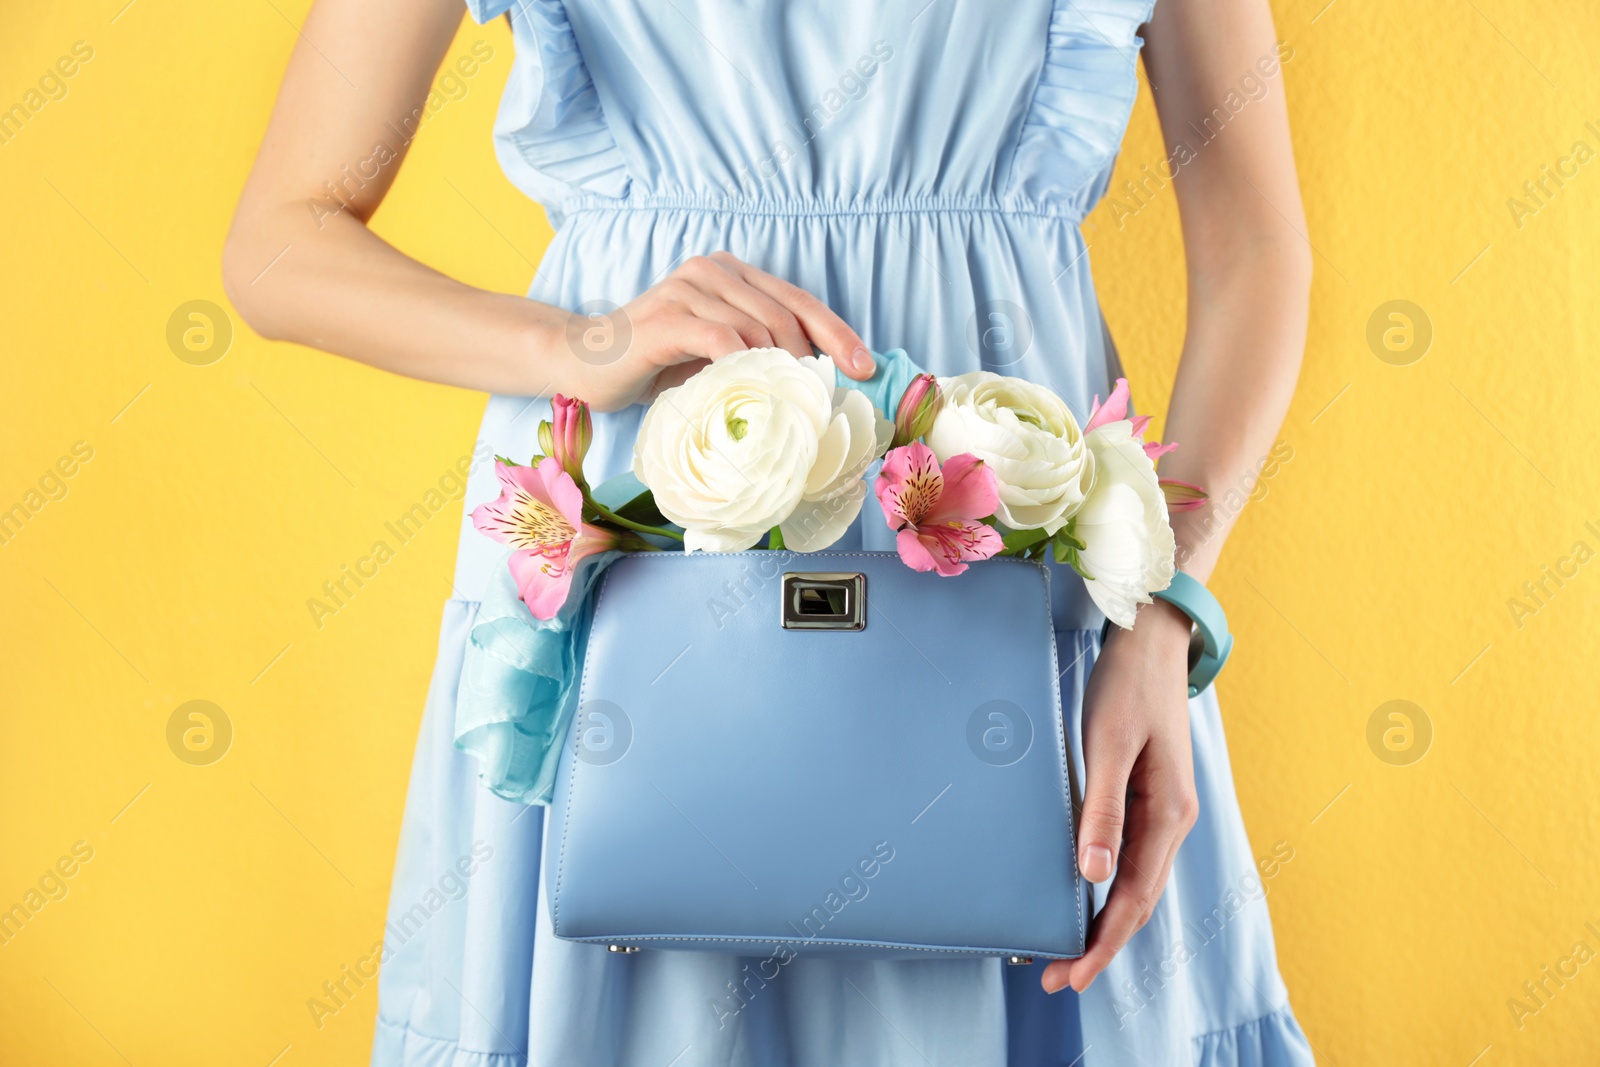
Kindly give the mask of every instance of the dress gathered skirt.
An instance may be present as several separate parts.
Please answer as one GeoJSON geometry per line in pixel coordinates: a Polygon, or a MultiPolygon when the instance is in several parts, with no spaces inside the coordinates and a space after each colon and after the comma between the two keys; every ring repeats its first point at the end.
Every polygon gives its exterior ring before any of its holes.
{"type": "MultiPolygon", "coordinates": [[[[498,158],[514,184],[544,205],[556,230],[528,296],[582,313],[622,306],[689,258],[723,249],[820,297],[878,351],[901,348],[940,376],[986,369],[1047,384],[1085,421],[1093,397],[1108,395],[1116,360],[1099,311],[1079,223],[1104,192],[1137,89],[1138,32],[1153,0],[885,0],[863,5],[831,0],[467,0],[475,19],[508,18],[517,50],[495,131],[498,158]]],[[[1132,1064],[1299,1065],[1313,1062],[1278,972],[1266,898],[1273,874],[1294,855],[1283,843],[1252,849],[1242,826],[1214,689],[1189,702],[1200,812],[1152,918],[1085,994],[1041,992],[1039,969],[991,959],[892,961],[799,959],[752,993],[740,957],[680,951],[620,955],[553,937],[540,876],[545,809],[500,798],[479,784],[474,758],[454,746],[455,705],[463,658],[482,594],[504,551],[464,521],[453,598],[447,603],[411,781],[384,939],[374,1067],[1095,1067],[1132,1064]]],[[[1052,580],[1063,701],[1079,775],[1081,698],[1103,619],[1069,572],[1052,580]]],[[[489,455],[533,455],[547,400],[495,395],[485,411],[466,509],[499,495],[489,455]]],[[[596,417],[587,468],[595,481],[629,469],[642,407],[596,417]]],[[[893,550],[893,536],[871,508],[836,547],[893,550]]]]}

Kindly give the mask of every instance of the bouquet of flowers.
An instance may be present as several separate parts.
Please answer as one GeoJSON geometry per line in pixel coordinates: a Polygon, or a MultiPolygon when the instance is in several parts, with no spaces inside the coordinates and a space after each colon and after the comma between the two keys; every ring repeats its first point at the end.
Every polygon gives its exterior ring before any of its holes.
{"type": "Polygon", "coordinates": [[[609,551],[743,551],[761,547],[812,553],[834,544],[860,515],[870,483],[903,561],[913,569],[950,578],[973,562],[1001,555],[1052,560],[1073,567],[1102,611],[1119,626],[1132,627],[1136,608],[1173,579],[1175,545],[1167,513],[1204,503],[1200,487],[1156,477],[1154,460],[1176,445],[1143,442],[1148,416],[1130,417],[1128,382],[1121,378],[1104,404],[1097,398],[1082,428],[1060,396],[1025,380],[982,371],[945,378],[916,373],[894,403],[892,422],[860,388],[844,383],[827,355],[798,359],[782,349],[752,349],[724,357],[655,399],[643,417],[634,450],[633,473],[643,488],[626,501],[603,503],[584,477],[583,463],[591,438],[591,418],[585,403],[558,395],[539,435],[543,453],[524,465],[496,457],[502,496],[472,512],[476,528],[510,547],[509,565],[521,598],[536,619],[551,620],[573,595],[573,578],[586,558],[609,551]]]}

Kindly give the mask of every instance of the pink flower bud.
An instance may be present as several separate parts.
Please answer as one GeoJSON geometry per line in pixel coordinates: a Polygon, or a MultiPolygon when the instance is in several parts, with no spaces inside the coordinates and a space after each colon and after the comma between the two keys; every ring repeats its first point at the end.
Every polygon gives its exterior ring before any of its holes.
{"type": "Polygon", "coordinates": [[[1165,478],[1159,480],[1159,485],[1164,495],[1169,512],[1195,510],[1205,505],[1209,499],[1208,495],[1202,487],[1182,480],[1165,478]]]}
{"type": "Polygon", "coordinates": [[[592,421],[587,403],[558,394],[552,399],[553,422],[549,452],[576,481],[583,482],[582,465],[592,439],[592,421]]]}
{"type": "Polygon", "coordinates": [[[938,410],[941,397],[937,380],[933,374],[924,373],[913,379],[900,399],[895,417],[895,426],[892,447],[901,447],[924,436],[931,427],[938,410]]]}

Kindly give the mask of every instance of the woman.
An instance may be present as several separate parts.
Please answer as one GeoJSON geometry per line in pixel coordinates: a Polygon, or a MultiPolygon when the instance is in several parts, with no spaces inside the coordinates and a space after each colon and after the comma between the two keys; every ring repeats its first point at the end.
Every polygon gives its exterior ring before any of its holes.
{"type": "MultiPolygon", "coordinates": [[[[1222,490],[1244,485],[1272,446],[1299,371],[1311,267],[1278,74],[1279,50],[1266,0],[1167,3],[1152,18],[1149,0],[889,0],[875,5],[747,0],[467,0],[478,21],[505,15],[518,46],[496,133],[501,161],[514,183],[545,204],[557,232],[526,299],[471,289],[410,260],[365,228],[399,167],[396,133],[413,121],[460,22],[459,0],[320,0],[306,23],[224,255],[234,305],[265,336],[308,344],[405,375],[491,392],[477,454],[530,455],[553,392],[586,398],[599,411],[589,463],[597,479],[627,469],[642,402],[720,356],[755,345],[831,353],[854,378],[872,374],[870,351],[901,347],[939,375],[986,368],[1047,383],[1083,417],[1116,375],[1077,224],[1104,192],[1135,93],[1140,42],[1171,154],[1189,271],[1188,330],[1164,436],[1184,446],[1162,460],[1163,474],[1222,490]],[[362,180],[328,191],[359,160],[362,180]]],[[[450,742],[462,647],[500,546],[466,531],[412,781],[392,899],[374,1064],[744,1065],[1309,1063],[1310,1055],[1278,976],[1261,882],[1240,821],[1214,695],[1186,699],[1187,618],[1158,600],[1100,647],[1099,618],[1077,583],[1060,582],[1056,623],[1067,691],[1081,695],[1086,772],[1079,864],[1103,900],[1083,959],[1009,969],[996,960],[941,962],[799,961],[730,1019],[716,1008],[741,960],[691,952],[620,957],[552,937],[537,888],[542,811],[491,796],[450,742]],[[415,909],[457,864],[470,873],[464,904],[415,909]]],[[[1233,517],[1204,509],[1175,516],[1180,566],[1204,582],[1233,517]]],[[[497,495],[492,471],[482,463],[471,478],[469,506],[497,495]]],[[[886,531],[856,529],[841,546],[886,547],[886,531]]]]}

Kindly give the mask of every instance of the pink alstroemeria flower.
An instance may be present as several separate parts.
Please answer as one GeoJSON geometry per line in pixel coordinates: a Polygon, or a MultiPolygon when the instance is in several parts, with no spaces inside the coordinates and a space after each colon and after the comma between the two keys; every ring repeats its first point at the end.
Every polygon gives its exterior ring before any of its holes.
{"type": "Polygon", "coordinates": [[[556,617],[568,597],[575,568],[584,557],[614,547],[617,535],[610,531],[582,522],[583,493],[555,457],[544,457],[535,468],[496,461],[496,472],[503,490],[499,498],[472,511],[474,528],[514,549],[508,562],[520,596],[535,617],[545,621],[556,617]]]}
{"type": "Polygon", "coordinates": [[[917,572],[935,571],[939,576],[956,576],[967,569],[967,561],[988,559],[1004,548],[1000,532],[978,520],[993,515],[999,503],[998,482],[992,470],[981,460],[968,453],[954,455],[941,466],[932,449],[916,441],[888,452],[875,486],[876,495],[891,529],[897,531],[897,549],[903,561],[917,572]]]}
{"type": "MultiPolygon", "coordinates": [[[[1133,435],[1142,438],[1151,416],[1145,415],[1129,418],[1128,412],[1131,396],[1126,378],[1118,378],[1114,389],[1103,405],[1096,394],[1092,405],[1089,420],[1082,430],[1086,435],[1101,426],[1118,421],[1127,420],[1131,422],[1133,435]]],[[[1143,442],[1143,449],[1152,461],[1158,460],[1161,456],[1177,448],[1177,443],[1163,444],[1156,442],[1143,442]]]]}

